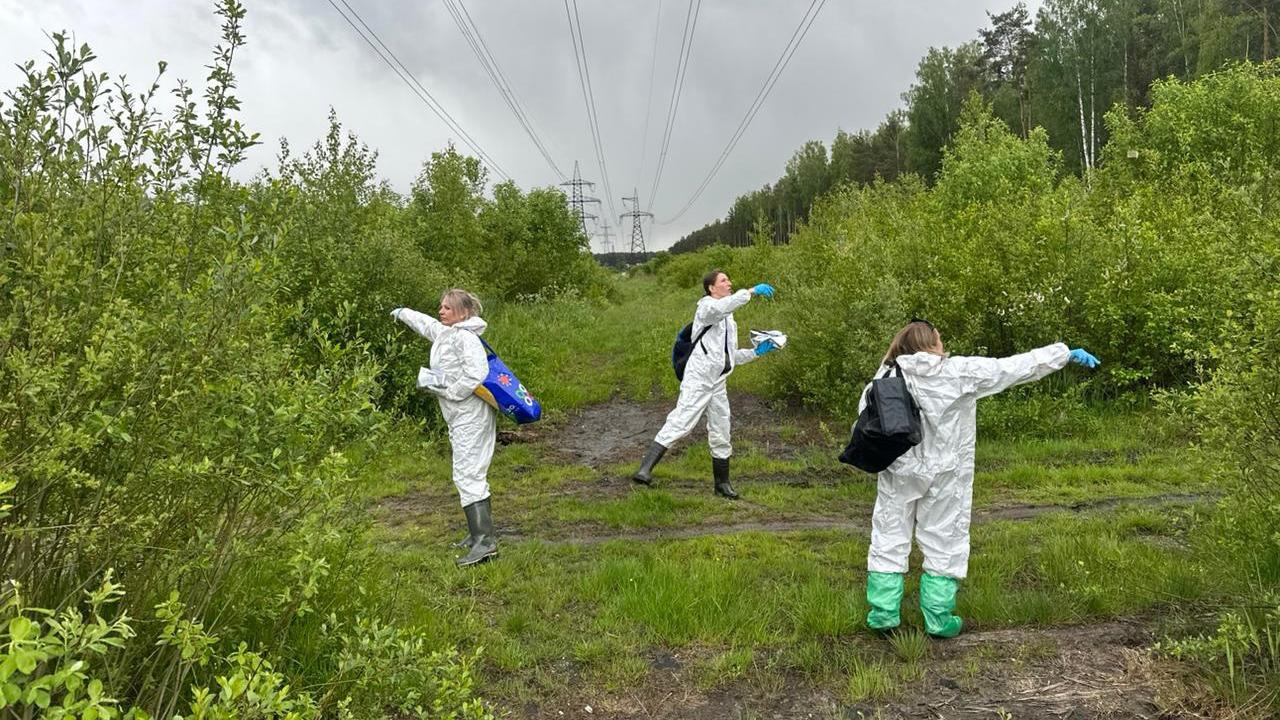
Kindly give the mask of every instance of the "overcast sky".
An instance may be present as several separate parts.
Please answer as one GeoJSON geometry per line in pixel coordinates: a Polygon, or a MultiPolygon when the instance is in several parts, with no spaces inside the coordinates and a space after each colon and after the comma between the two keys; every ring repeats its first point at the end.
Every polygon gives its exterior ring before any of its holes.
{"type": "MultiPolygon", "coordinates": [[[[658,224],[645,227],[649,250],[667,247],[684,234],[723,215],[735,197],[779,178],[790,155],[807,139],[832,140],[837,130],[874,129],[911,83],[917,63],[930,46],[953,46],[975,38],[990,12],[1006,11],[1015,0],[829,0],[742,140],[698,201],[677,221],[666,223],[691,197],[741,119],[810,4],[807,0],[702,0],[664,174],[651,204],[658,224]]],[[[405,192],[431,152],[458,138],[392,72],[326,0],[247,0],[246,46],[235,58],[244,123],[264,140],[237,174],[245,178],[273,162],[282,136],[298,151],[322,137],[331,105],[346,128],[379,152],[379,174],[405,192]]],[[[637,189],[648,207],[688,6],[686,0],[577,0],[615,212],[625,212],[620,197],[637,189]]],[[[65,29],[96,50],[99,71],[127,75],[137,89],[152,80],[158,59],[169,62],[168,82],[184,77],[201,87],[220,26],[209,0],[0,0],[0,85],[7,91],[19,82],[15,63],[38,57],[51,46],[46,34],[65,29]]],[[[489,156],[524,188],[554,184],[560,180],[509,111],[440,0],[346,0],[489,156]]],[[[575,160],[600,197],[606,194],[592,144],[563,0],[464,0],[465,7],[559,168],[570,174],[575,160]]]]}

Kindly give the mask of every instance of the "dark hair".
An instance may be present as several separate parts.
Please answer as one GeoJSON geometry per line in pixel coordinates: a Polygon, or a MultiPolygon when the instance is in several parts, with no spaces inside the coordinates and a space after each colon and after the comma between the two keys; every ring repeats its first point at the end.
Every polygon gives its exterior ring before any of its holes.
{"type": "Polygon", "coordinates": [[[719,269],[713,269],[703,276],[702,283],[705,295],[710,295],[710,288],[718,279],[719,275],[726,273],[719,269]]]}
{"type": "Polygon", "coordinates": [[[940,340],[940,335],[936,328],[927,320],[913,319],[913,321],[900,330],[895,336],[883,360],[883,364],[888,365],[895,361],[899,356],[910,355],[933,348],[940,340]]]}

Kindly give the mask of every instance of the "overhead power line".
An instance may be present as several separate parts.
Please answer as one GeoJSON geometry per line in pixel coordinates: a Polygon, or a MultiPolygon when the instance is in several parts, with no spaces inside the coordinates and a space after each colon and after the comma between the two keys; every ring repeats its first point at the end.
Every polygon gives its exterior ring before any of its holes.
{"type": "Polygon", "coordinates": [[[766,79],[756,97],[718,158],[696,191],[675,215],[658,223],[665,225],[676,221],[689,210],[709,185],[711,181],[727,159],[753,119],[763,105],[774,86],[825,4],[827,0],[812,0],[811,4],[792,35],[770,74],[766,79]]]}
{"type": "Polygon", "coordinates": [[[701,4],[701,0],[690,0],[678,58],[666,123],[653,182],[649,196],[648,210],[651,211],[655,201],[673,133],[683,86],[687,73],[687,67],[701,4]]]}
{"type": "Polygon", "coordinates": [[[504,180],[512,179],[480,146],[444,108],[417,79],[354,9],[344,0],[338,0],[350,14],[351,18],[332,0],[327,1],[357,33],[428,108],[440,118],[472,151],[504,180]],[[355,18],[359,25],[352,21],[351,17],[355,18]]]}
{"type": "Polygon", "coordinates": [[[592,135],[594,149],[610,209],[611,216],[617,216],[605,158],[601,134],[590,77],[589,68],[577,5],[577,0],[572,0],[572,12],[570,8],[570,0],[565,0],[566,15],[568,19],[578,73],[588,116],[589,126],[592,135]]]}
{"type": "Polygon", "coordinates": [[[556,175],[563,181],[567,179],[564,173],[560,170],[546,146],[534,128],[532,122],[473,21],[462,0],[443,0],[446,8],[502,98],[515,116],[518,122],[556,175]]]}
{"type": "Polygon", "coordinates": [[[642,177],[644,173],[644,167],[647,156],[647,144],[651,113],[652,108],[653,88],[656,68],[658,44],[660,34],[661,22],[662,0],[658,0],[651,60],[651,68],[646,105],[646,112],[642,137],[642,145],[638,175],[642,177]]]}

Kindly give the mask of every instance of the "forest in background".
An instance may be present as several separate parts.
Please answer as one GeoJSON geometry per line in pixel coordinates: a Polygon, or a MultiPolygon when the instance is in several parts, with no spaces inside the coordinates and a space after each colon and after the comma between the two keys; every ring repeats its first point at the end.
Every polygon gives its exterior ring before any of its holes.
{"type": "Polygon", "coordinates": [[[905,107],[891,111],[875,130],[838,131],[829,145],[810,139],[794,152],[778,181],[737,197],[722,217],[682,237],[669,250],[676,254],[719,243],[741,247],[762,230],[781,244],[808,218],[817,199],[842,184],[868,184],[913,173],[932,185],[941,167],[943,152],[959,128],[963,104],[970,93],[978,93],[1012,132],[1026,139],[1034,128],[1044,128],[1050,145],[1062,158],[1061,170],[1081,176],[1098,166],[1111,133],[1103,116],[1118,104],[1134,119],[1150,105],[1152,84],[1167,77],[1190,81],[1236,62],[1266,62],[1277,55],[1280,3],[1275,0],[1046,0],[1033,17],[1021,1],[1003,13],[988,13],[990,24],[973,40],[954,48],[931,48],[919,62],[914,83],[902,95],[905,107]]]}

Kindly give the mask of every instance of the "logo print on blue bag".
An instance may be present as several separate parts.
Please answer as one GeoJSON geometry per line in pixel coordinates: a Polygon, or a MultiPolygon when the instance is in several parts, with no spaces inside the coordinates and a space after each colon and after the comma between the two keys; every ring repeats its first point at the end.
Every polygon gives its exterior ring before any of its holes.
{"type": "Polygon", "coordinates": [[[487,342],[481,339],[486,352],[489,369],[488,375],[476,390],[476,395],[511,419],[518,423],[534,422],[541,417],[541,409],[540,404],[512,371],[502,361],[487,342]]]}

